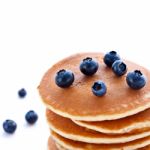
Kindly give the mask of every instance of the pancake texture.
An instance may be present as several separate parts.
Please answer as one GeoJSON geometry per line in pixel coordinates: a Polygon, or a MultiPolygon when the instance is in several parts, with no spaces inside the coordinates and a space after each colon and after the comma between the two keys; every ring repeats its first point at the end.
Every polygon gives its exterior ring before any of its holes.
{"type": "Polygon", "coordinates": [[[64,148],[55,142],[52,138],[53,137],[49,137],[48,140],[48,150],[68,150],[64,148]]]}
{"type": "Polygon", "coordinates": [[[57,146],[58,150],[68,150],[64,148],[63,147],[56,143],[56,148],[57,146]]]}
{"type": "Polygon", "coordinates": [[[49,137],[48,142],[48,150],[59,150],[56,146],[55,141],[51,138],[53,137],[49,137]]]}
{"type": "Polygon", "coordinates": [[[148,109],[144,111],[139,113],[132,116],[131,116],[124,118],[116,120],[106,121],[89,122],[81,121],[77,121],[73,120],[74,122],[80,126],[85,127],[89,129],[91,129],[99,132],[111,134],[118,134],[129,133],[133,133],[137,131],[138,130],[142,130],[144,128],[150,129],[150,109],[148,109]]]}
{"type": "Polygon", "coordinates": [[[150,136],[145,138],[141,139],[126,143],[118,144],[92,144],[80,142],[75,141],[67,139],[59,135],[53,131],[52,132],[52,136],[55,141],[60,145],[67,149],[72,150],[138,150],[136,149],[143,148],[139,150],[149,150],[149,147],[148,145],[150,144],[150,136]],[[147,145],[148,147],[146,147],[147,145]]]}
{"type": "Polygon", "coordinates": [[[89,121],[99,121],[119,119],[125,117],[136,114],[149,108],[150,108],[150,73],[147,69],[129,61],[125,60],[124,61],[128,67],[128,71],[140,70],[147,78],[147,82],[145,87],[140,90],[134,90],[128,87],[126,83],[126,77],[125,75],[121,77],[116,77],[110,68],[106,67],[103,61],[104,54],[100,53],[84,53],[80,54],[76,54],[60,61],[49,69],[45,74],[39,86],[39,92],[42,99],[44,103],[49,109],[58,114],[64,117],[67,117],[74,120],[89,121]],[[55,77],[57,72],[62,69],[65,69],[73,71],[75,78],[75,80],[72,86],[64,89],[59,87],[55,84],[55,77]],[[89,77],[84,75],[80,72],[79,65],[82,60],[87,57],[90,57],[98,61],[100,66],[98,70],[95,75],[89,77]],[[104,96],[100,97],[95,96],[91,91],[91,87],[95,81],[100,80],[104,81],[107,87],[107,92],[104,96]]]}
{"type": "Polygon", "coordinates": [[[137,150],[150,150],[150,146],[148,146],[144,147],[137,150]]]}
{"type": "Polygon", "coordinates": [[[84,142],[91,143],[108,143],[106,144],[115,143],[123,143],[131,141],[148,136],[150,136],[150,130],[142,132],[129,134],[113,135],[109,135],[94,131],[81,127],[77,125],[71,120],[67,118],[62,117],[58,115],[47,109],[46,114],[47,120],[49,125],[51,129],[60,135],[64,137],[72,140],[84,142]]]}

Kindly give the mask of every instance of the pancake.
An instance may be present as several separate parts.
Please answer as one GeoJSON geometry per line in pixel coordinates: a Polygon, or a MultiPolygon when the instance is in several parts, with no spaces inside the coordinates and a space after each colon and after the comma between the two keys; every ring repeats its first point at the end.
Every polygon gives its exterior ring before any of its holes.
{"type": "Polygon", "coordinates": [[[123,143],[131,141],[148,136],[150,136],[150,130],[149,130],[142,132],[138,132],[130,134],[131,133],[125,134],[115,135],[111,135],[102,133],[87,129],[88,128],[81,127],[77,125],[71,120],[67,118],[62,117],[47,109],[46,114],[47,120],[50,128],[54,131],[60,135],[64,137],[72,140],[84,142],[91,143],[108,143],[106,144],[115,143],[123,143]]]}
{"type": "Polygon", "coordinates": [[[50,137],[49,136],[48,143],[48,150],[59,150],[56,146],[55,141],[50,137]]]}
{"type": "Polygon", "coordinates": [[[150,145],[139,149],[140,150],[150,150],[150,145]]]}
{"type": "Polygon", "coordinates": [[[62,116],[70,118],[74,120],[89,121],[98,121],[119,119],[125,117],[132,115],[150,108],[150,73],[147,69],[129,61],[124,60],[128,67],[128,71],[139,70],[147,77],[147,83],[145,87],[139,90],[134,90],[129,87],[126,82],[126,76],[118,77],[113,73],[111,69],[107,67],[103,62],[104,55],[101,53],[83,53],[81,54],[77,54],[64,59],[51,67],[45,74],[38,88],[42,100],[46,106],[54,112],[62,116]],[[73,85],[68,88],[62,88],[58,87],[55,83],[55,76],[57,72],[62,69],[66,69],[74,71],[75,79],[73,85]],[[87,57],[91,57],[99,62],[100,66],[96,74],[92,76],[86,76],[81,73],[79,67],[80,62],[87,57]],[[95,96],[91,91],[91,87],[95,81],[100,80],[104,81],[107,87],[107,92],[104,96],[100,97],[95,96]]]}
{"type": "Polygon", "coordinates": [[[141,148],[143,148],[144,149],[139,149],[142,150],[149,150],[150,138],[150,136],[130,142],[122,144],[92,144],[80,142],[75,141],[67,139],[63,137],[52,131],[52,136],[55,141],[60,145],[67,149],[72,150],[135,150],[141,148]],[[148,146],[147,148],[146,146],[147,146],[148,146]],[[144,147],[146,148],[144,148],[142,147],[144,147]]]}
{"type": "Polygon", "coordinates": [[[49,137],[48,140],[48,150],[68,150],[64,148],[55,142],[52,138],[53,137],[49,137]]]}
{"type": "Polygon", "coordinates": [[[118,134],[129,133],[137,132],[137,130],[144,130],[142,129],[146,128],[150,129],[150,109],[148,109],[144,111],[139,113],[132,116],[131,116],[124,118],[116,120],[106,121],[89,122],[81,121],[73,121],[80,126],[100,132],[110,134],[118,134]]]}
{"type": "Polygon", "coordinates": [[[68,150],[64,148],[63,147],[56,143],[56,148],[57,146],[58,150],[68,150]]]}

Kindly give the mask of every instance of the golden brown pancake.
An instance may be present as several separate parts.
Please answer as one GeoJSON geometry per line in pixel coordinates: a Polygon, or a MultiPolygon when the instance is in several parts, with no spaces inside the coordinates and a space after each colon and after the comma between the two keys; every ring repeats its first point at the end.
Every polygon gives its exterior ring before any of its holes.
{"type": "Polygon", "coordinates": [[[53,137],[49,137],[48,140],[48,150],[67,150],[63,148],[63,147],[56,143],[55,142],[52,138],[53,137]]]}
{"type": "Polygon", "coordinates": [[[58,148],[57,148],[54,140],[50,137],[49,136],[48,143],[48,150],[58,150],[58,148]]]}
{"type": "Polygon", "coordinates": [[[64,148],[58,144],[56,144],[56,145],[58,149],[59,150],[68,150],[64,148]]]}
{"type": "Polygon", "coordinates": [[[87,129],[83,127],[81,127],[77,125],[71,120],[67,118],[62,117],[47,109],[46,114],[47,120],[49,125],[52,130],[64,137],[72,140],[84,142],[91,143],[108,143],[106,144],[115,143],[123,143],[131,141],[148,136],[150,136],[150,130],[145,131],[143,132],[129,133],[117,135],[111,135],[102,133],[87,129]]]}
{"type": "Polygon", "coordinates": [[[139,149],[137,150],[150,150],[150,145],[139,149]]]}
{"type": "Polygon", "coordinates": [[[150,136],[130,142],[126,143],[118,144],[92,144],[80,142],[67,139],[59,135],[53,131],[52,132],[52,136],[55,141],[60,145],[67,149],[72,150],[136,150],[140,148],[142,148],[144,149],[139,149],[142,150],[149,150],[149,147],[148,145],[150,144],[150,136]],[[148,147],[146,147],[147,145],[148,147]],[[145,148],[143,148],[144,146],[145,148]]]}
{"type": "Polygon", "coordinates": [[[147,69],[129,61],[124,60],[127,65],[129,71],[140,70],[147,78],[147,83],[145,87],[139,90],[134,90],[129,87],[126,82],[126,75],[122,76],[123,77],[118,77],[113,73],[111,69],[107,67],[103,62],[104,55],[101,53],[83,53],[81,54],[77,54],[69,57],[59,62],[53,66],[47,71],[42,80],[39,86],[39,92],[44,103],[47,107],[56,113],[62,116],[70,118],[75,120],[90,121],[95,121],[110,120],[117,119],[129,116],[150,108],[150,73],[147,69]],[[68,88],[62,88],[58,87],[55,83],[55,76],[57,72],[62,69],[72,70],[75,76],[75,80],[72,86],[68,88]],[[100,66],[96,74],[92,76],[86,76],[81,73],[79,67],[80,62],[87,57],[91,57],[99,62],[100,66]],[[91,91],[91,87],[95,81],[100,80],[104,81],[107,87],[107,92],[104,96],[100,97],[95,96],[91,91]]]}
{"type": "Polygon", "coordinates": [[[138,129],[141,130],[144,128],[149,128],[150,130],[150,109],[148,109],[144,111],[139,113],[132,116],[131,116],[124,118],[116,120],[106,121],[89,122],[81,121],[73,121],[80,126],[88,128],[99,132],[113,134],[118,134],[129,133],[137,132],[138,129]]]}
{"type": "MultiPolygon", "coordinates": [[[[142,148],[137,149],[139,150],[150,150],[150,145],[146,146],[142,148]]],[[[56,145],[58,149],[59,150],[68,150],[64,148],[63,147],[56,143],[56,145]]],[[[47,150],[52,150],[50,149],[49,149],[47,150]]]]}

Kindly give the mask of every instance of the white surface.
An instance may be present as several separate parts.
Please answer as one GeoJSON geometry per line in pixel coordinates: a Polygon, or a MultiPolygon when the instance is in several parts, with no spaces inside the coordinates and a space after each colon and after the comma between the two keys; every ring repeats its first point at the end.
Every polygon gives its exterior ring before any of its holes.
{"type": "Polygon", "coordinates": [[[102,51],[117,50],[123,58],[127,58],[150,68],[149,52],[150,48],[150,25],[149,16],[150,12],[148,0],[126,0],[122,1],[118,0],[56,0],[40,0],[28,0],[24,1],[18,0],[0,0],[0,92],[0,123],[1,125],[6,118],[14,119],[17,123],[18,127],[14,135],[10,136],[4,133],[2,128],[0,125],[0,150],[8,150],[12,149],[17,150],[46,150],[47,139],[49,135],[49,131],[45,121],[45,108],[41,102],[36,88],[38,85],[44,72],[56,61],[70,54],[82,51],[102,51]],[[33,109],[39,113],[39,120],[35,126],[29,127],[25,124],[24,115],[29,109],[33,109]],[[27,88],[28,94],[26,98],[22,100],[18,99],[17,92],[22,87],[27,88]]]}

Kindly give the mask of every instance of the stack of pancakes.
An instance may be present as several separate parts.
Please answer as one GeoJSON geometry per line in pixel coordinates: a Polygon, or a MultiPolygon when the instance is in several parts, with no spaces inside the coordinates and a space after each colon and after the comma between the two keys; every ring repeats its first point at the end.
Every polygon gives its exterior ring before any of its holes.
{"type": "Polygon", "coordinates": [[[46,115],[49,126],[51,130],[51,136],[48,142],[49,150],[119,150],[132,150],[137,149],[146,150],[150,149],[150,72],[146,69],[132,62],[124,60],[128,68],[128,71],[140,70],[147,78],[147,82],[144,88],[137,90],[131,89],[126,82],[126,75],[118,77],[112,72],[111,68],[109,68],[104,64],[103,59],[104,55],[100,53],[85,53],[81,54],[77,54],[69,57],[59,62],[49,69],[43,78],[39,86],[39,92],[43,101],[47,108],[46,111],[46,115]],[[70,70],[74,73],[75,79],[74,83],[68,88],[60,88],[55,83],[55,77],[57,72],[62,69],[70,70]],[[97,60],[99,62],[100,66],[95,75],[88,77],[81,73],[79,67],[80,62],[86,57],[90,57],[97,60]],[[100,80],[104,81],[107,86],[107,92],[104,96],[100,97],[95,96],[91,91],[91,87],[95,81],[100,80]]]}

